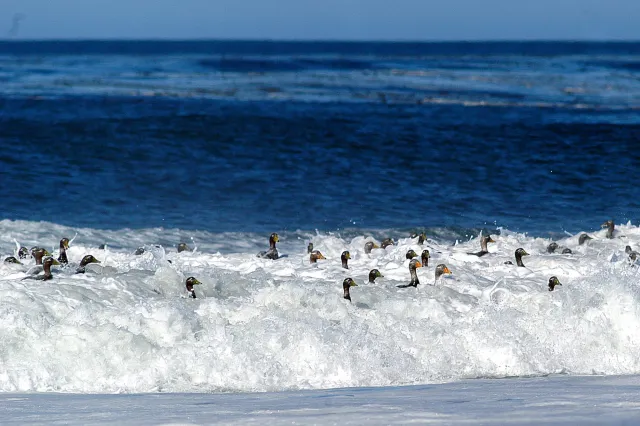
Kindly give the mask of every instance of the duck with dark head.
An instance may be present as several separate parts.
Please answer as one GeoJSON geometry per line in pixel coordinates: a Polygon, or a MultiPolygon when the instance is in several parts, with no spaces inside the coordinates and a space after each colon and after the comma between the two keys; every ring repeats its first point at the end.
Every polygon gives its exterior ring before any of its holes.
{"type": "Polygon", "coordinates": [[[342,268],[349,269],[348,264],[348,260],[352,259],[351,258],[349,251],[343,251],[341,255],[342,268]]]}
{"type": "Polygon", "coordinates": [[[18,251],[18,257],[21,259],[26,259],[29,255],[29,250],[25,247],[20,247],[20,249],[18,251]]]}
{"type": "Polygon", "coordinates": [[[344,294],[343,297],[351,302],[350,292],[350,288],[358,285],[355,282],[352,278],[346,278],[343,282],[343,290],[344,294]]]}
{"type": "Polygon", "coordinates": [[[85,255],[82,259],[80,263],[78,268],[76,270],[76,274],[83,273],[87,272],[86,271],[86,266],[92,263],[102,263],[92,255],[85,255]]]}
{"type": "Polygon", "coordinates": [[[383,240],[381,244],[381,248],[384,249],[389,246],[393,246],[394,244],[394,242],[392,238],[388,238],[384,240],[383,240]]]}
{"type": "Polygon", "coordinates": [[[69,239],[67,238],[62,238],[59,243],[59,252],[58,262],[62,265],[67,265],[68,263],[68,259],[66,253],[66,251],[69,247],[69,239]]]}
{"type": "Polygon", "coordinates": [[[523,264],[522,257],[524,256],[528,256],[529,254],[522,248],[518,248],[515,252],[515,257],[517,266],[520,267],[524,267],[525,265],[523,264]]]}
{"type": "Polygon", "coordinates": [[[198,285],[202,283],[193,277],[190,277],[186,279],[185,285],[186,289],[189,294],[189,297],[196,299],[196,294],[194,289],[194,285],[198,285]]]}
{"type": "Polygon", "coordinates": [[[594,239],[585,233],[582,233],[579,237],[578,243],[581,245],[585,244],[586,241],[594,239]]]}
{"type": "Polygon", "coordinates": [[[22,264],[17,258],[13,256],[9,256],[4,259],[4,263],[14,264],[18,264],[20,265],[22,264]]]}
{"type": "Polygon", "coordinates": [[[556,285],[557,286],[562,286],[562,285],[556,276],[553,276],[549,278],[548,285],[548,289],[549,291],[553,291],[556,285]]]}
{"type": "Polygon", "coordinates": [[[313,251],[314,247],[313,243],[311,242],[309,242],[307,248],[307,253],[309,254],[313,251]]]}
{"type": "Polygon", "coordinates": [[[191,249],[186,243],[182,242],[178,244],[177,249],[178,253],[180,253],[186,251],[192,251],[191,249]]]}
{"type": "Polygon", "coordinates": [[[272,233],[269,239],[269,243],[270,247],[268,251],[262,251],[256,255],[261,258],[266,258],[270,259],[275,260],[279,258],[278,252],[276,248],[276,244],[279,240],[279,237],[277,233],[272,233]]]}
{"type": "Polygon", "coordinates": [[[378,278],[384,277],[380,272],[378,269],[372,269],[369,273],[369,283],[371,284],[375,283],[375,279],[378,278]]]}
{"type": "Polygon", "coordinates": [[[422,251],[421,256],[421,260],[424,267],[428,267],[430,257],[430,253],[429,250],[426,249],[422,251]]]}
{"type": "Polygon", "coordinates": [[[426,233],[424,232],[420,232],[420,233],[411,235],[411,238],[418,238],[417,244],[422,245],[423,245],[426,240],[426,233]]]}
{"type": "Polygon", "coordinates": [[[405,254],[406,259],[410,260],[418,256],[416,252],[412,249],[411,248],[408,252],[407,250],[406,256],[405,254]]]}

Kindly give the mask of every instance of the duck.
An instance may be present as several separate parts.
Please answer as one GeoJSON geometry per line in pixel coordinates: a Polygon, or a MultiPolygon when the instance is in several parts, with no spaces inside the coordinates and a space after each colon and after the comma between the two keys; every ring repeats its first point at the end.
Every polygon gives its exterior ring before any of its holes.
{"type": "Polygon", "coordinates": [[[69,247],[69,239],[65,237],[60,240],[59,244],[59,248],[60,252],[57,261],[62,265],[67,265],[68,263],[68,259],[66,253],[66,249],[70,248],[69,247]]]}
{"type": "Polygon", "coordinates": [[[420,267],[422,267],[422,265],[420,261],[416,259],[412,259],[409,264],[409,269],[411,277],[411,280],[409,284],[401,285],[397,286],[398,288],[415,287],[420,284],[418,278],[416,269],[420,267]]]}
{"type": "Polygon", "coordinates": [[[312,242],[309,242],[308,246],[307,247],[307,253],[310,254],[313,250],[314,246],[312,242]]]}
{"type": "Polygon", "coordinates": [[[177,245],[177,252],[180,253],[185,251],[189,251],[189,252],[193,251],[191,249],[186,243],[182,242],[177,245]]]}
{"type": "Polygon", "coordinates": [[[102,263],[92,255],[85,255],[82,259],[79,266],[76,270],[76,274],[83,273],[87,272],[86,271],[86,266],[92,263],[102,263]]]}
{"type": "Polygon", "coordinates": [[[22,279],[32,279],[41,280],[45,281],[53,278],[51,271],[51,265],[57,265],[61,264],[57,260],[51,257],[47,257],[43,262],[42,265],[44,273],[35,275],[30,275],[22,279]]]}
{"type": "Polygon", "coordinates": [[[145,249],[144,247],[140,247],[135,250],[134,255],[138,256],[144,254],[146,250],[145,249]]]}
{"type": "Polygon", "coordinates": [[[548,289],[549,291],[553,291],[555,286],[559,285],[562,286],[562,285],[556,276],[553,276],[549,278],[548,285],[548,289]]]}
{"type": "Polygon", "coordinates": [[[202,283],[199,281],[194,277],[190,277],[186,279],[185,284],[186,289],[189,294],[189,297],[192,298],[197,299],[196,294],[194,289],[194,285],[198,285],[202,283]]]}
{"type": "Polygon", "coordinates": [[[9,256],[4,259],[4,263],[18,264],[20,265],[22,264],[17,258],[13,256],[9,256]]]}
{"type": "Polygon", "coordinates": [[[407,250],[406,256],[405,254],[406,259],[410,260],[418,256],[416,252],[412,249],[411,248],[408,252],[407,250]]]}
{"type": "Polygon", "coordinates": [[[353,279],[351,278],[345,278],[343,282],[343,288],[344,294],[343,298],[348,300],[351,302],[350,292],[350,288],[357,285],[353,279]]]}
{"type": "MultiPolygon", "coordinates": [[[[42,272],[44,268],[43,265],[43,260],[45,256],[49,256],[48,251],[42,248],[34,247],[32,250],[32,255],[35,260],[35,265],[30,268],[26,273],[28,275],[36,275],[42,272]]],[[[53,264],[59,264],[57,261],[53,264]]]]}
{"type": "Polygon", "coordinates": [[[594,239],[592,237],[585,233],[583,233],[579,236],[579,240],[578,241],[579,245],[583,245],[586,241],[594,239]]]}
{"type": "MultiPolygon", "coordinates": [[[[547,247],[547,252],[550,253],[554,253],[559,247],[559,245],[555,242],[551,242],[547,247]]],[[[564,254],[572,254],[572,250],[568,248],[563,248],[561,253],[564,254]]]]}
{"type": "Polygon", "coordinates": [[[635,263],[636,261],[640,256],[640,254],[632,249],[631,246],[627,245],[625,248],[625,252],[628,256],[631,263],[635,263]]]}
{"type": "MultiPolygon", "coordinates": [[[[523,264],[522,257],[524,256],[528,256],[529,254],[522,248],[518,248],[515,252],[515,257],[517,266],[522,267],[526,266],[523,264]]],[[[508,261],[504,263],[510,265],[514,264],[510,261],[508,261]]]]}
{"type": "Polygon", "coordinates": [[[611,239],[613,238],[613,234],[615,226],[614,222],[612,219],[604,222],[601,226],[601,228],[607,228],[606,238],[611,239]]]}
{"type": "Polygon", "coordinates": [[[268,251],[262,251],[256,255],[261,258],[266,258],[270,259],[275,260],[279,258],[278,252],[276,248],[276,244],[279,240],[279,237],[277,233],[271,233],[269,240],[270,247],[268,251]]]}
{"type": "Polygon", "coordinates": [[[488,253],[489,253],[487,245],[490,242],[494,242],[496,241],[492,239],[490,235],[488,235],[481,238],[481,251],[468,253],[468,254],[473,255],[480,257],[488,253]]]}
{"type": "Polygon", "coordinates": [[[413,234],[412,233],[411,238],[418,238],[417,244],[422,245],[423,245],[426,240],[426,234],[425,232],[421,232],[418,234],[413,234]]]}
{"type": "Polygon", "coordinates": [[[388,239],[383,240],[381,244],[381,248],[384,249],[389,246],[393,246],[395,244],[392,238],[386,238],[388,239]]]}
{"type": "Polygon", "coordinates": [[[341,255],[342,268],[349,269],[348,266],[348,260],[352,258],[351,257],[349,251],[343,251],[341,255]]]}
{"type": "Polygon", "coordinates": [[[437,283],[440,278],[443,274],[450,274],[452,273],[448,267],[444,264],[439,264],[436,266],[435,273],[435,283],[437,283]]]}
{"type": "Polygon", "coordinates": [[[369,283],[371,284],[375,283],[375,279],[378,278],[384,277],[384,275],[382,275],[378,269],[372,269],[369,273],[369,283]]]}
{"type": "Polygon", "coordinates": [[[428,267],[429,260],[430,256],[430,254],[429,250],[426,249],[422,251],[421,256],[421,260],[424,267],[428,267]]]}
{"type": "Polygon", "coordinates": [[[366,254],[370,254],[373,248],[374,249],[380,248],[377,244],[371,241],[369,241],[365,243],[364,248],[364,253],[366,254]]]}
{"type": "Polygon", "coordinates": [[[312,264],[316,264],[318,259],[326,259],[323,254],[320,251],[316,250],[315,250],[310,253],[310,263],[312,264]]]}
{"type": "MultiPolygon", "coordinates": [[[[43,252],[45,257],[46,256],[51,256],[51,254],[46,249],[38,247],[39,246],[35,246],[30,249],[31,256],[35,258],[35,257],[34,253],[39,252],[41,249],[43,252]]],[[[37,258],[36,260],[36,264],[38,264],[37,262],[37,258]]],[[[41,264],[42,264],[42,262],[38,263],[41,264]]]]}
{"type": "Polygon", "coordinates": [[[29,255],[29,250],[25,247],[20,247],[18,251],[18,257],[21,259],[26,259],[29,255]]]}

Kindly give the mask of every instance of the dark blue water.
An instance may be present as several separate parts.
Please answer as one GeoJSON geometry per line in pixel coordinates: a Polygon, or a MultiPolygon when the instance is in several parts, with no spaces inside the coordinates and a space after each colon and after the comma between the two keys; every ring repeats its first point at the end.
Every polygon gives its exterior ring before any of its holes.
{"type": "Polygon", "coordinates": [[[452,227],[472,228],[502,226],[535,234],[596,228],[606,219],[639,221],[640,196],[635,172],[640,162],[640,43],[442,43],[438,44],[312,43],[33,42],[29,43],[0,43],[0,218],[49,221],[79,227],[112,228],[164,227],[218,231],[259,231],[306,229],[452,227]]]}

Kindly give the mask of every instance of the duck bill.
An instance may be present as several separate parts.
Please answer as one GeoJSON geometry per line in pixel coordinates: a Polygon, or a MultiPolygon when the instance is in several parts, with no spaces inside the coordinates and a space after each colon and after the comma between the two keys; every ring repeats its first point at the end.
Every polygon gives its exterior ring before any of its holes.
{"type": "Polygon", "coordinates": [[[355,286],[359,286],[354,282],[353,281],[350,285],[351,287],[355,286]]]}
{"type": "Polygon", "coordinates": [[[201,282],[196,279],[196,280],[193,281],[192,284],[197,285],[203,284],[201,282]]]}
{"type": "Polygon", "coordinates": [[[445,266],[443,270],[443,273],[448,274],[452,274],[452,273],[449,268],[445,266]]]}
{"type": "Polygon", "coordinates": [[[487,241],[487,242],[496,243],[494,242],[496,241],[491,238],[490,237],[487,241]]]}
{"type": "Polygon", "coordinates": [[[380,248],[380,246],[374,243],[373,246],[373,248],[377,248],[375,249],[380,248]]]}
{"type": "Polygon", "coordinates": [[[326,260],[326,256],[325,258],[324,255],[320,254],[317,256],[317,259],[321,259],[326,260]]]}

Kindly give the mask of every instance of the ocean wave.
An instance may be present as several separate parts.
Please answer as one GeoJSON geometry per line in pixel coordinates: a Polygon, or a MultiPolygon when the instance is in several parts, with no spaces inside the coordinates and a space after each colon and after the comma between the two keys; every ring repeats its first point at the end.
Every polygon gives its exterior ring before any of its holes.
{"type": "Polygon", "coordinates": [[[640,244],[640,228],[627,224],[617,228],[614,240],[605,238],[604,230],[592,233],[593,240],[579,246],[577,234],[556,241],[574,252],[568,255],[546,253],[548,241],[503,229],[493,231],[496,242],[482,258],[465,254],[479,249],[478,234],[461,239],[460,230],[440,229],[443,237],[435,238],[435,229],[424,247],[399,230],[348,231],[344,233],[284,232],[277,248],[284,257],[275,261],[257,258],[255,253],[266,246],[266,236],[249,233],[220,234],[164,229],[107,231],[88,228],[77,229],[49,223],[1,220],[0,226],[1,249],[9,256],[15,248],[14,239],[26,246],[37,244],[53,249],[61,236],[74,237],[67,256],[73,265],[90,252],[102,261],[100,267],[80,275],[68,270],[55,270],[52,281],[23,280],[25,266],[0,264],[0,391],[127,392],[257,391],[431,383],[474,377],[534,376],[556,373],[579,374],[639,374],[640,322],[638,268],[629,264],[623,248],[640,244]],[[418,288],[396,288],[410,280],[404,253],[429,247],[432,257],[428,267],[417,269],[421,284],[418,288]],[[364,254],[364,241],[396,233],[396,245],[364,254]],[[523,268],[503,264],[519,246],[530,252],[523,268]],[[185,298],[184,279],[194,275],[204,284],[196,287],[197,299],[185,298]],[[309,241],[328,258],[315,266],[309,264],[306,246],[309,241]],[[359,285],[351,290],[353,304],[342,298],[341,282],[351,276],[359,285]],[[434,264],[446,263],[454,274],[434,284],[434,264]],[[377,267],[384,275],[373,284],[366,283],[369,270],[377,267]],[[340,267],[340,253],[349,249],[352,257],[348,270],[340,267]],[[178,254],[174,246],[184,240],[197,250],[178,254]],[[546,284],[552,274],[564,285],[549,293],[546,284]],[[141,244],[147,248],[142,256],[132,253],[141,244]],[[106,250],[96,247],[106,242],[106,250]]]}

